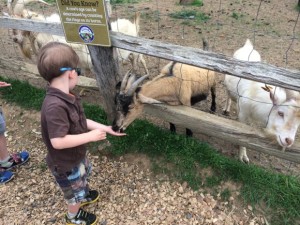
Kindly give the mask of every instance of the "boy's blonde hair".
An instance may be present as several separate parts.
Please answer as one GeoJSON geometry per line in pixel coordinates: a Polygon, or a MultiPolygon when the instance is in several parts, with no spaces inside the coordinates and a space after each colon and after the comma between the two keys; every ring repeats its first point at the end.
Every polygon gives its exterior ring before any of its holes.
{"type": "Polygon", "coordinates": [[[46,81],[51,82],[52,79],[59,76],[65,72],[60,72],[60,68],[67,67],[71,68],[75,68],[78,67],[79,58],[75,51],[68,45],[63,43],[57,42],[50,42],[43,46],[40,50],[38,56],[38,60],[37,64],[38,70],[40,74],[46,81]]]}

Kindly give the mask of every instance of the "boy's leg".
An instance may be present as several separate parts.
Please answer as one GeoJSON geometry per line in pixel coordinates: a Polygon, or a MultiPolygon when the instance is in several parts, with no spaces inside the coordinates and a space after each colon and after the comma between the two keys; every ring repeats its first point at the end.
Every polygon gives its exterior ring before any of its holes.
{"type": "Polygon", "coordinates": [[[6,138],[4,134],[6,129],[6,125],[3,113],[2,114],[2,110],[0,107],[0,161],[4,161],[9,159],[9,154],[7,148],[7,143],[6,138]]]}
{"type": "MultiPolygon", "coordinates": [[[[88,191],[85,196],[85,197],[81,202],[81,207],[86,205],[94,203],[98,200],[100,196],[98,192],[99,191],[94,190],[90,190],[88,186],[88,191]]],[[[83,162],[85,169],[86,172],[83,178],[82,179],[86,182],[87,179],[90,175],[92,170],[92,166],[90,162],[87,157],[86,157],[83,162]]]]}
{"type": "Polygon", "coordinates": [[[28,161],[29,157],[29,153],[25,151],[18,153],[14,153],[16,154],[9,155],[7,148],[7,142],[4,133],[6,129],[6,125],[4,117],[0,107],[0,170],[7,170],[11,169],[16,166],[20,165],[28,161]]]}
{"type": "MultiPolygon", "coordinates": [[[[90,191],[88,186],[87,179],[88,175],[90,171],[89,170],[90,166],[87,165],[87,161],[85,159],[84,161],[67,173],[58,174],[57,172],[52,172],[63,193],[65,198],[68,205],[68,212],[65,217],[67,225],[78,224],[92,224],[90,225],[96,224],[97,220],[96,214],[89,213],[85,211],[81,208],[81,201],[85,201],[86,197],[90,195],[90,191]]],[[[99,197],[97,191],[97,200],[99,197]]],[[[94,198],[93,201],[97,201],[94,198]]]]}
{"type": "Polygon", "coordinates": [[[9,158],[9,154],[7,148],[7,144],[6,139],[4,135],[4,133],[3,133],[1,134],[0,135],[0,161],[8,160],[9,158]]]}

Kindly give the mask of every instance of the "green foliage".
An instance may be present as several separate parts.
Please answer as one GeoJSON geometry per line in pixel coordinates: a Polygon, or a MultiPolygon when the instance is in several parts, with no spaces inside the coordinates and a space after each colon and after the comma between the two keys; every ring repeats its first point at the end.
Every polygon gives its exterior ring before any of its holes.
{"type": "MultiPolygon", "coordinates": [[[[105,149],[111,154],[116,156],[128,153],[142,153],[148,155],[153,163],[153,171],[166,174],[172,178],[182,181],[186,181],[192,188],[196,190],[201,187],[209,187],[215,189],[224,182],[229,180],[241,184],[241,196],[244,202],[252,205],[256,208],[262,205],[267,214],[272,218],[271,225],[284,225],[297,224],[300,218],[300,182],[299,177],[289,176],[270,172],[254,165],[246,165],[234,159],[225,157],[207,144],[192,138],[187,138],[182,135],[171,134],[169,131],[158,127],[144,120],[137,120],[126,130],[127,136],[121,137],[108,136],[111,145],[105,149]],[[202,177],[200,171],[205,168],[209,168],[214,172],[208,177],[202,177]]],[[[9,79],[0,78],[1,80],[12,83],[12,89],[8,88],[0,88],[1,97],[9,101],[15,103],[25,108],[39,110],[45,95],[45,91],[31,86],[27,83],[9,79]]],[[[107,124],[106,116],[103,110],[98,106],[88,104],[84,104],[85,113],[87,117],[102,123],[107,124]]],[[[221,192],[222,199],[228,199],[230,196],[230,191],[226,189],[221,192]]]]}
{"type": "Polygon", "coordinates": [[[0,93],[3,95],[1,96],[7,100],[7,101],[16,103],[22,107],[26,109],[30,109],[39,110],[41,109],[42,102],[45,96],[45,90],[42,90],[34,87],[29,84],[28,82],[10,79],[5,79],[1,77],[1,81],[7,81],[5,82],[11,83],[11,87],[0,88],[0,93]]]}
{"type": "Polygon", "coordinates": [[[203,0],[193,0],[195,1],[191,4],[194,6],[198,6],[199,7],[203,6],[203,0]]]}
{"type": "Polygon", "coordinates": [[[176,19],[193,19],[199,22],[204,22],[210,19],[211,18],[207,15],[205,13],[194,10],[183,10],[185,11],[173,12],[175,13],[170,13],[169,16],[176,19]]]}
{"type": "Polygon", "coordinates": [[[221,199],[224,201],[229,201],[229,199],[231,196],[230,190],[227,188],[221,192],[221,199]]]}
{"type": "Polygon", "coordinates": [[[242,18],[243,16],[243,14],[239,14],[235,12],[233,12],[231,16],[233,18],[237,20],[242,18]]]}

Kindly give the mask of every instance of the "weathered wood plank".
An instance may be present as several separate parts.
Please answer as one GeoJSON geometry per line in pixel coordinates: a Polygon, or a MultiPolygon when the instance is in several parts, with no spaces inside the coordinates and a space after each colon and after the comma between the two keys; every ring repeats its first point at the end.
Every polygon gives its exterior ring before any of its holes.
{"type": "Polygon", "coordinates": [[[275,144],[271,144],[262,131],[237,121],[224,118],[185,106],[172,106],[161,104],[156,104],[154,105],[145,105],[145,112],[153,116],[158,117],[166,121],[171,122],[182,127],[189,128],[195,132],[219,138],[235,144],[242,145],[250,149],[271,155],[294,162],[300,163],[300,143],[296,142],[292,147],[283,152],[281,151],[281,147],[275,144]]]}
{"type": "Polygon", "coordinates": [[[118,69],[113,54],[113,48],[101,47],[89,45],[91,46],[88,46],[90,53],[98,86],[101,94],[105,101],[102,102],[102,105],[107,115],[108,120],[112,122],[114,118],[116,112],[114,99],[115,99],[116,90],[115,88],[117,83],[118,73],[118,69]]]}
{"type": "MultiPolygon", "coordinates": [[[[22,61],[18,61],[11,59],[0,57],[0,68],[3,69],[11,71],[21,71],[26,72],[22,74],[30,78],[38,79],[42,79],[42,78],[39,74],[37,68],[35,64],[27,63],[22,61]]],[[[77,86],[89,89],[98,90],[99,90],[97,84],[96,80],[92,78],[81,76],[80,75],[77,86]]]]}
{"type": "MultiPolygon", "coordinates": [[[[262,82],[295,90],[300,91],[300,71],[296,70],[290,70],[259,62],[251,62],[239,61],[221,54],[209,52],[194,48],[165,43],[153,40],[129,36],[111,31],[111,36],[112,46],[136,52],[169,60],[176,61],[192,65],[217,71],[225,74],[225,73],[240,77],[262,82]]],[[[64,35],[60,24],[33,21],[31,20],[6,18],[7,17],[0,17],[0,27],[31,30],[31,31],[42,32],[59,35],[64,35]]]]}

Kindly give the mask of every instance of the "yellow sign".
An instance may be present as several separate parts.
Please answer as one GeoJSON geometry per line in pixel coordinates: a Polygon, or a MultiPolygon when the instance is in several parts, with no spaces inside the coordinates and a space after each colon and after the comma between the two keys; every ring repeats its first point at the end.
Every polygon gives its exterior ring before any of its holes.
{"type": "Polygon", "coordinates": [[[66,40],[69,42],[90,44],[93,45],[107,46],[107,47],[111,46],[109,31],[106,18],[105,4],[104,0],[57,0],[57,3],[62,24],[64,29],[66,40]]]}

